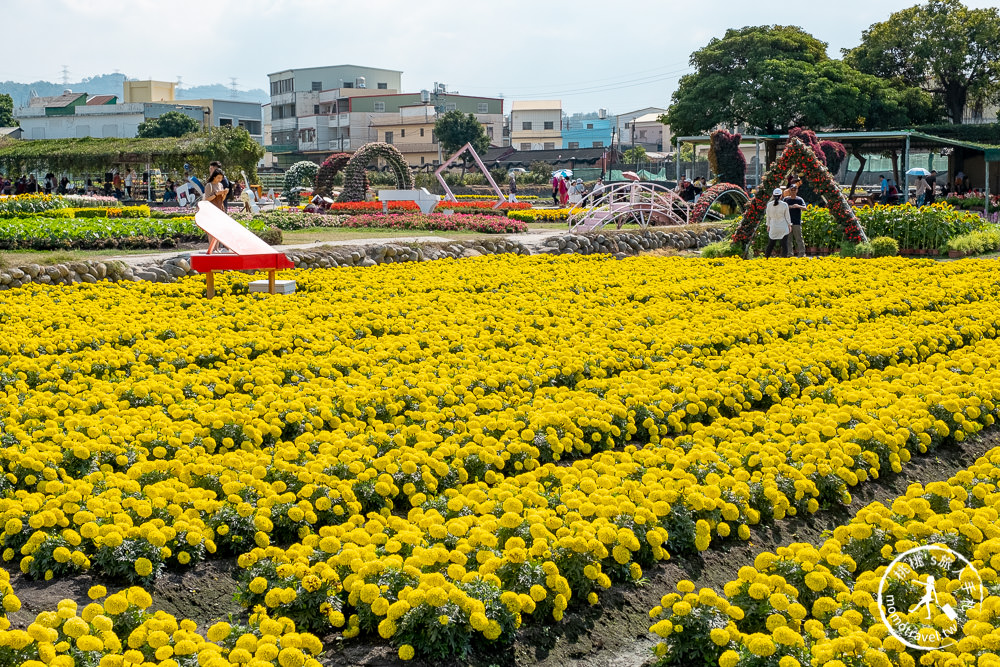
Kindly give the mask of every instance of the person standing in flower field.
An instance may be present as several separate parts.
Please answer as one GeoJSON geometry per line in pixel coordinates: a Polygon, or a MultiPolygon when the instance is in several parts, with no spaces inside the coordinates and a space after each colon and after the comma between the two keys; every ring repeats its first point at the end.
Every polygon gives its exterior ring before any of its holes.
{"type": "Polygon", "coordinates": [[[515,203],[517,202],[517,196],[516,173],[512,171],[509,175],[509,201],[515,203]]]}
{"type": "Polygon", "coordinates": [[[929,205],[935,203],[936,192],[937,170],[931,170],[931,174],[925,179],[928,187],[925,197],[925,204],[929,205]]]}
{"type": "Polygon", "coordinates": [[[926,181],[923,176],[917,176],[915,187],[916,203],[917,206],[922,206],[924,203],[928,186],[926,181]]]}
{"type": "Polygon", "coordinates": [[[554,206],[559,206],[559,188],[560,178],[558,174],[554,174],[552,181],[552,197],[554,206]]]}
{"type": "Polygon", "coordinates": [[[781,244],[783,257],[788,257],[788,241],[791,229],[791,219],[789,211],[789,205],[781,200],[782,192],[781,188],[775,188],[772,193],[772,198],[766,206],[766,216],[769,241],[765,251],[765,258],[769,258],[776,245],[781,244]]]}
{"type": "Polygon", "coordinates": [[[805,257],[805,247],[802,232],[801,222],[802,211],[806,209],[806,203],[798,194],[799,183],[796,179],[789,187],[784,194],[783,202],[788,205],[790,218],[791,230],[791,236],[790,241],[785,245],[793,246],[785,250],[791,250],[793,255],[799,257],[805,257]]]}

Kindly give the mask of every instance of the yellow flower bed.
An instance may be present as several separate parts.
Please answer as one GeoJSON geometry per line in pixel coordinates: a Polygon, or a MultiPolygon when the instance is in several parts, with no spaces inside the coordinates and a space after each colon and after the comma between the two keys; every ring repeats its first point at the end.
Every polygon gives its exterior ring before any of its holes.
{"type": "Polygon", "coordinates": [[[736,578],[726,584],[722,593],[683,581],[650,612],[653,633],[662,638],[655,650],[660,665],[756,665],[792,666],[814,664],[838,667],[855,664],[910,667],[917,665],[998,665],[1000,645],[1000,528],[996,525],[1000,510],[1000,448],[994,449],[946,482],[910,485],[905,495],[886,503],[875,502],[860,510],[852,521],[836,528],[820,548],[799,542],[757,556],[753,566],[741,567],[736,578]],[[938,612],[927,619],[919,605],[928,573],[935,576],[938,612]],[[910,648],[891,632],[882,618],[890,618],[893,629],[900,632],[906,623],[925,631],[907,640],[924,648],[910,648]],[[907,556],[902,562],[923,566],[920,573],[891,563],[916,547],[931,547],[919,557],[907,556]],[[891,597],[897,616],[879,606],[879,591],[889,566],[893,568],[883,593],[891,597]],[[940,610],[947,605],[968,615],[952,620],[940,610]],[[967,559],[970,567],[958,560],[941,546],[967,559]]]}
{"type": "Polygon", "coordinates": [[[220,300],[204,301],[202,281],[27,288],[0,293],[6,335],[1,338],[0,528],[1,556],[32,578],[49,579],[88,570],[146,586],[166,568],[187,569],[208,558],[235,554],[242,572],[238,599],[306,632],[377,633],[397,646],[401,657],[460,657],[476,644],[509,642],[528,617],[561,619],[574,600],[596,603],[603,588],[642,577],[642,568],[677,553],[697,553],[716,541],[748,539],[750,525],[850,500],[849,488],[887,469],[900,470],[914,453],[959,440],[994,422],[1000,383],[984,371],[1000,361],[998,287],[989,262],[943,264],[898,260],[767,263],[646,258],[492,256],[470,260],[290,273],[301,289],[293,298],[247,295],[245,274],[219,276],[220,300]]]}
{"type": "Polygon", "coordinates": [[[574,206],[569,208],[549,209],[535,209],[513,210],[507,212],[508,218],[530,223],[535,222],[561,222],[567,220],[570,216],[583,210],[574,206]]]}

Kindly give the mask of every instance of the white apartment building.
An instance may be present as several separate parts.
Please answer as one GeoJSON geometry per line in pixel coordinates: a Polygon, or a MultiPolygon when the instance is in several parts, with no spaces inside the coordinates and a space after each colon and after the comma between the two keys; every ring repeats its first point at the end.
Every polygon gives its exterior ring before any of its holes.
{"type": "Polygon", "coordinates": [[[535,100],[533,101],[514,101],[511,108],[510,121],[510,146],[518,151],[537,150],[550,150],[562,148],[562,109],[560,100],[535,100]]]}

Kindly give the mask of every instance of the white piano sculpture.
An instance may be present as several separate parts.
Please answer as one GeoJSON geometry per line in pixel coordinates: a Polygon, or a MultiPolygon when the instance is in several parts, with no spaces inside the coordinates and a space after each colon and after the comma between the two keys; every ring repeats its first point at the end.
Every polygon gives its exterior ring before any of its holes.
{"type": "Polygon", "coordinates": [[[395,190],[378,190],[378,197],[383,206],[383,212],[388,214],[388,202],[393,201],[412,201],[416,203],[423,214],[430,214],[441,199],[439,195],[430,194],[424,187],[419,189],[395,190]]]}

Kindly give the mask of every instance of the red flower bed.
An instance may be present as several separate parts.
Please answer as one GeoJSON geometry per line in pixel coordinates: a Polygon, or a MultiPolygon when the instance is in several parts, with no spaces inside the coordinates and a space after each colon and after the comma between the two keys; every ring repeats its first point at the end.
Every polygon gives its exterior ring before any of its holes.
{"type": "MultiPolygon", "coordinates": [[[[329,206],[329,212],[335,214],[344,214],[349,215],[369,213],[381,213],[383,210],[383,202],[337,202],[329,206]]],[[[408,201],[387,202],[389,211],[399,211],[420,210],[415,202],[408,201]]]]}
{"type": "Polygon", "coordinates": [[[496,234],[526,232],[528,227],[522,222],[493,215],[459,214],[447,215],[436,213],[425,215],[418,213],[405,213],[401,214],[368,214],[354,215],[346,219],[341,226],[352,228],[374,228],[408,230],[441,231],[471,231],[496,234]]]}

